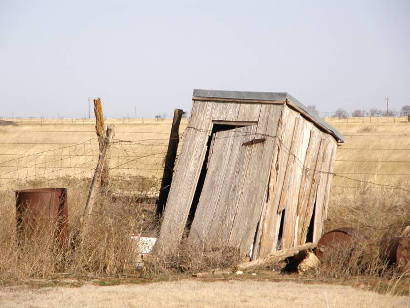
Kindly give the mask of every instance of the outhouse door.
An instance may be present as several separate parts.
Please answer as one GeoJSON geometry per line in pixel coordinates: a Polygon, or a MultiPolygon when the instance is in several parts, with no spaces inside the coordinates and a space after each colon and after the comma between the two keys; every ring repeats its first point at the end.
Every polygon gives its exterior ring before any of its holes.
{"type": "Polygon", "coordinates": [[[244,207],[250,207],[252,204],[245,204],[244,194],[249,193],[249,182],[254,182],[258,180],[250,178],[248,171],[251,156],[261,152],[264,139],[256,136],[256,125],[250,125],[214,133],[212,137],[207,162],[207,170],[202,189],[191,226],[188,240],[207,249],[228,246],[240,248],[242,238],[238,238],[238,232],[231,232],[239,226],[245,237],[254,237],[256,226],[252,217],[244,217],[243,213],[247,211],[244,207]]]}

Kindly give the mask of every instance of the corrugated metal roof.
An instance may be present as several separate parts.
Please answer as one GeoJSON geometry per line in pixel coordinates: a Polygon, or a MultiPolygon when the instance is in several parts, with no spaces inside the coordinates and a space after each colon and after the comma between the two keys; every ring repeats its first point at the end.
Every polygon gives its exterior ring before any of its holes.
{"type": "Polygon", "coordinates": [[[339,142],[344,142],[344,136],[333,127],[327,123],[321,118],[313,113],[309,112],[305,105],[301,103],[291,95],[285,92],[259,92],[237,91],[212,90],[194,89],[193,94],[193,99],[198,98],[208,98],[234,100],[250,100],[271,102],[280,101],[287,104],[291,107],[295,109],[323,129],[331,134],[339,142]]]}

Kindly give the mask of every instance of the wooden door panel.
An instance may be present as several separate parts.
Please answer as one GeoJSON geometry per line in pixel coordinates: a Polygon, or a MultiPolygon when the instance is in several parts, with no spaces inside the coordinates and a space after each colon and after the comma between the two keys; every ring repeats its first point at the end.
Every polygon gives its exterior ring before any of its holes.
{"type": "Polygon", "coordinates": [[[207,172],[199,201],[189,236],[190,241],[208,248],[224,246],[228,245],[231,231],[234,219],[238,210],[238,204],[243,187],[251,146],[244,146],[243,144],[255,139],[256,125],[252,125],[215,133],[212,140],[208,161],[207,172]]]}

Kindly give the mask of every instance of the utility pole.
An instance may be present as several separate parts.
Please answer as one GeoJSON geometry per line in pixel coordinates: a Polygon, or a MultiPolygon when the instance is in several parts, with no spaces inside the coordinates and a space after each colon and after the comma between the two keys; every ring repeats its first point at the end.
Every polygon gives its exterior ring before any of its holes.
{"type": "Polygon", "coordinates": [[[389,97],[387,96],[385,97],[386,103],[386,107],[387,109],[386,116],[389,116],[389,97]]]}

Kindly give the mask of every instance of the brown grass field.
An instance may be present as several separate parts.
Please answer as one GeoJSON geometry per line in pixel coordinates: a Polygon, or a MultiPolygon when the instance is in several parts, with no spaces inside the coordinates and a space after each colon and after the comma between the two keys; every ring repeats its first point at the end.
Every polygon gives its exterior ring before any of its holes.
{"type": "MultiPolygon", "coordinates": [[[[125,239],[134,234],[153,235],[157,229],[152,202],[137,200],[136,196],[155,197],[158,193],[170,128],[172,120],[110,119],[105,121],[115,127],[115,135],[110,158],[110,170],[112,190],[126,197],[114,199],[102,198],[98,203],[99,211],[92,225],[85,231],[80,229],[80,215],[86,199],[89,185],[98,157],[98,145],[93,120],[65,119],[0,119],[0,252],[0,306],[19,306],[49,307],[61,300],[61,306],[141,306],[141,304],[181,306],[256,306],[282,306],[373,307],[409,307],[409,297],[391,297],[391,294],[409,295],[410,278],[388,270],[380,260],[374,247],[385,233],[397,234],[401,228],[410,224],[410,122],[405,118],[372,118],[326,119],[345,136],[345,143],[338,147],[326,230],[346,226],[358,227],[367,237],[370,243],[364,249],[370,259],[358,265],[352,263],[346,268],[345,263],[322,268],[307,278],[280,277],[258,273],[256,277],[245,275],[240,279],[234,275],[216,282],[203,283],[191,279],[178,282],[136,285],[131,283],[138,282],[187,278],[194,272],[220,267],[235,267],[222,254],[212,259],[197,252],[183,253],[166,260],[155,261],[144,273],[136,272],[130,262],[135,253],[133,244],[125,239]],[[15,242],[15,190],[35,187],[68,187],[70,241],[75,241],[81,232],[83,241],[73,252],[50,251],[52,243],[40,237],[24,250],[18,250],[15,242]],[[379,295],[371,292],[326,284],[324,282],[358,286],[390,295],[379,295]],[[118,280],[132,285],[103,287],[96,286],[118,280]],[[287,282],[288,279],[311,283],[307,285],[287,282]],[[125,298],[114,305],[112,296],[125,298]],[[66,284],[73,286],[84,285],[80,288],[62,288],[66,284]],[[38,286],[56,287],[37,290],[38,286]],[[94,303],[86,297],[91,293],[94,303]],[[310,284],[321,281],[321,285],[310,284]]],[[[183,120],[180,129],[182,142],[187,120],[183,120]]]]}
{"type": "Polygon", "coordinates": [[[409,307],[409,298],[386,295],[382,295],[346,286],[313,284],[303,284],[292,282],[280,282],[245,280],[240,281],[236,280],[206,282],[189,280],[168,282],[160,282],[153,284],[132,285],[128,284],[101,287],[93,284],[88,284],[78,288],[49,287],[40,289],[24,288],[0,290],[0,306],[5,307],[140,307],[235,307],[239,306],[248,307],[332,307],[336,308],[349,307],[409,307]]]}

